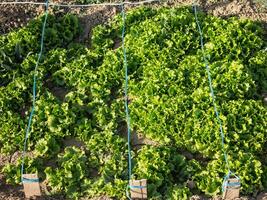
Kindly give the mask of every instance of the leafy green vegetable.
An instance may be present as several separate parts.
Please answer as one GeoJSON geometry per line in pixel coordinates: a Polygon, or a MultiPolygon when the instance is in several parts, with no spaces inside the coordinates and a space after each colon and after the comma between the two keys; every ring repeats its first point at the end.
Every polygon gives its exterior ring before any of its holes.
{"type": "MultiPolygon", "coordinates": [[[[224,161],[218,123],[215,116],[206,73],[199,42],[199,35],[192,10],[188,8],[156,8],[143,7],[127,11],[125,47],[127,51],[129,82],[129,103],[132,133],[133,178],[138,179],[146,178],[148,182],[148,194],[150,199],[187,199],[193,194],[202,192],[209,196],[217,195],[220,191],[223,178],[227,171],[224,161]],[[191,180],[196,188],[191,189],[185,184],[191,180]]],[[[29,172],[39,172],[42,179],[46,179],[52,193],[59,193],[70,199],[78,199],[84,196],[89,198],[103,195],[118,199],[126,199],[125,192],[128,182],[128,163],[127,135],[124,108],[124,78],[123,51],[121,43],[122,20],[120,14],[106,24],[94,27],[90,49],[84,44],[73,43],[81,31],[78,18],[72,15],[57,17],[50,15],[46,29],[45,50],[38,69],[36,112],[33,121],[27,150],[34,155],[26,160],[25,166],[29,172]],[[80,142],[69,146],[63,142],[70,137],[80,142]]],[[[266,164],[267,111],[261,96],[267,91],[267,67],[266,41],[262,28],[258,23],[234,18],[222,19],[200,13],[199,18],[202,24],[205,47],[210,65],[212,79],[225,137],[225,144],[231,168],[241,177],[242,194],[249,194],[266,189],[266,164]]],[[[0,153],[10,154],[22,150],[24,136],[31,105],[33,70],[35,66],[38,52],[42,17],[31,21],[28,26],[0,37],[0,153]]],[[[6,165],[3,170],[9,183],[18,183],[20,179],[20,160],[14,165],[6,165]]]]}

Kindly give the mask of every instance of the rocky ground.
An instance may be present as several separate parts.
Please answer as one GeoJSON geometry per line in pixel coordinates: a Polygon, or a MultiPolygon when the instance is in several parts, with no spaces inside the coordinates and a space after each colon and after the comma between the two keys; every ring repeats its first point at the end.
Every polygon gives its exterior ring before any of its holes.
{"type": "MultiPolygon", "coordinates": [[[[260,1],[240,0],[224,0],[220,1],[216,0],[198,0],[197,3],[205,12],[212,14],[216,16],[225,17],[236,16],[242,18],[248,18],[257,21],[259,21],[264,24],[267,31],[267,1],[261,1],[264,3],[255,3],[260,1]]],[[[1,5],[4,0],[0,0],[0,29],[0,34],[5,34],[12,30],[14,30],[27,24],[29,20],[43,13],[44,11],[44,6],[28,5],[1,5]]],[[[49,12],[58,13],[62,13],[71,12],[79,15],[84,28],[84,31],[82,35],[79,39],[83,41],[90,39],[92,28],[97,25],[105,23],[121,10],[117,7],[97,6],[99,7],[79,8],[55,8],[50,7],[49,12]]],[[[12,186],[5,184],[4,176],[0,174],[0,200],[20,200],[24,199],[23,189],[22,186],[12,186]]],[[[9,157],[0,155],[0,170],[5,164],[15,162],[19,156],[19,152],[14,155],[9,157]]],[[[162,4],[166,6],[192,5],[192,0],[171,0],[162,4]]],[[[267,200],[267,193],[262,193],[253,197],[243,197],[238,200],[267,200]]],[[[55,0],[52,2],[68,4],[74,3],[75,0],[55,0]]],[[[46,196],[38,199],[48,200],[52,199],[57,200],[65,199],[59,196],[51,197],[46,196]]],[[[193,196],[191,200],[205,200],[206,198],[199,196],[193,196]]],[[[93,200],[108,200],[108,198],[103,196],[93,200]]],[[[45,193],[45,185],[42,183],[42,189],[45,193]]],[[[40,0],[32,0],[36,2],[44,2],[40,0]]],[[[220,200],[220,197],[213,199],[216,200],[220,200]]],[[[157,3],[152,6],[159,6],[157,3]]],[[[127,9],[131,9],[132,6],[127,9]]]]}

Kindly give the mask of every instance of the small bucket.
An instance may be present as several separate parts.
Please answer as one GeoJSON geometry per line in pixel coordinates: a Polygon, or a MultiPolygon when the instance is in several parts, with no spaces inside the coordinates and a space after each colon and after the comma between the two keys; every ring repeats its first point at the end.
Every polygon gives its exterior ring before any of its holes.
{"type": "Polygon", "coordinates": [[[224,181],[223,188],[223,199],[226,200],[232,200],[238,198],[239,198],[240,188],[241,184],[240,183],[240,179],[237,177],[232,177],[234,178],[229,178],[224,181]]]}
{"type": "Polygon", "coordinates": [[[24,189],[25,197],[28,198],[34,198],[38,196],[41,196],[40,184],[39,182],[38,175],[36,174],[23,174],[22,177],[22,181],[24,189]]]}
{"type": "Polygon", "coordinates": [[[147,180],[145,179],[141,179],[143,180],[131,180],[130,183],[130,191],[131,199],[147,199],[147,180]]]}

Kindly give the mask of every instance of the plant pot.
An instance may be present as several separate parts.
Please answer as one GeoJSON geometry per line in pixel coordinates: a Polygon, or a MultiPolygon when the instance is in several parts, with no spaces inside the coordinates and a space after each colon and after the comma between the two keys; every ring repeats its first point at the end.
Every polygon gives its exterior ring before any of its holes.
{"type": "Polygon", "coordinates": [[[141,179],[143,180],[131,180],[130,183],[130,191],[131,199],[147,199],[147,180],[145,179],[141,179]]]}
{"type": "Polygon", "coordinates": [[[25,196],[27,198],[33,198],[39,196],[41,196],[40,184],[39,182],[38,175],[36,174],[23,174],[22,176],[23,180],[23,184],[25,196]]]}
{"type": "Polygon", "coordinates": [[[236,198],[239,198],[240,188],[240,179],[236,178],[229,178],[225,183],[223,187],[224,192],[223,193],[223,199],[226,200],[232,200],[236,198]]]}

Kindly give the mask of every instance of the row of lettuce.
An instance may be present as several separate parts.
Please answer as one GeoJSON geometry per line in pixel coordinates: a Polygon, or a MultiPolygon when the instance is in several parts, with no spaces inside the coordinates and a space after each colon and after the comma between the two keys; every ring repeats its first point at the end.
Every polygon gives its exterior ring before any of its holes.
{"type": "MultiPolygon", "coordinates": [[[[82,30],[77,16],[68,14],[63,16],[49,16],[45,34],[45,49],[38,71],[36,112],[31,130],[25,167],[28,173],[38,171],[40,178],[47,183],[48,191],[52,194],[61,194],[71,199],[77,199],[83,196],[93,197],[104,195],[120,199],[126,198],[125,193],[128,177],[126,124],[124,110],[124,82],[123,53],[121,45],[122,20],[118,15],[108,24],[95,27],[93,32],[91,49],[84,44],[76,42],[82,30]],[[72,145],[66,144],[70,140],[72,145]]],[[[137,144],[133,141],[133,177],[137,179],[148,178],[149,199],[187,199],[193,194],[203,193],[212,196],[220,193],[223,178],[227,171],[224,161],[218,124],[215,117],[206,73],[199,42],[199,35],[192,10],[188,8],[165,8],[155,9],[144,7],[127,12],[126,27],[126,43],[129,72],[129,102],[133,135],[140,135],[150,142],[137,144]]],[[[267,90],[267,63],[266,42],[261,25],[252,22],[233,18],[225,20],[199,13],[199,17],[203,28],[205,47],[210,65],[215,93],[225,134],[225,147],[228,154],[231,169],[241,177],[242,194],[250,194],[267,189],[267,164],[265,156],[267,152],[267,109],[260,96],[267,90]]],[[[43,17],[31,21],[25,28],[0,37],[0,121],[0,153],[10,155],[22,151],[26,126],[31,107],[33,70],[36,63],[43,17]]],[[[20,182],[20,158],[17,162],[7,165],[1,170],[6,176],[7,182],[16,184],[20,182]]]]}

